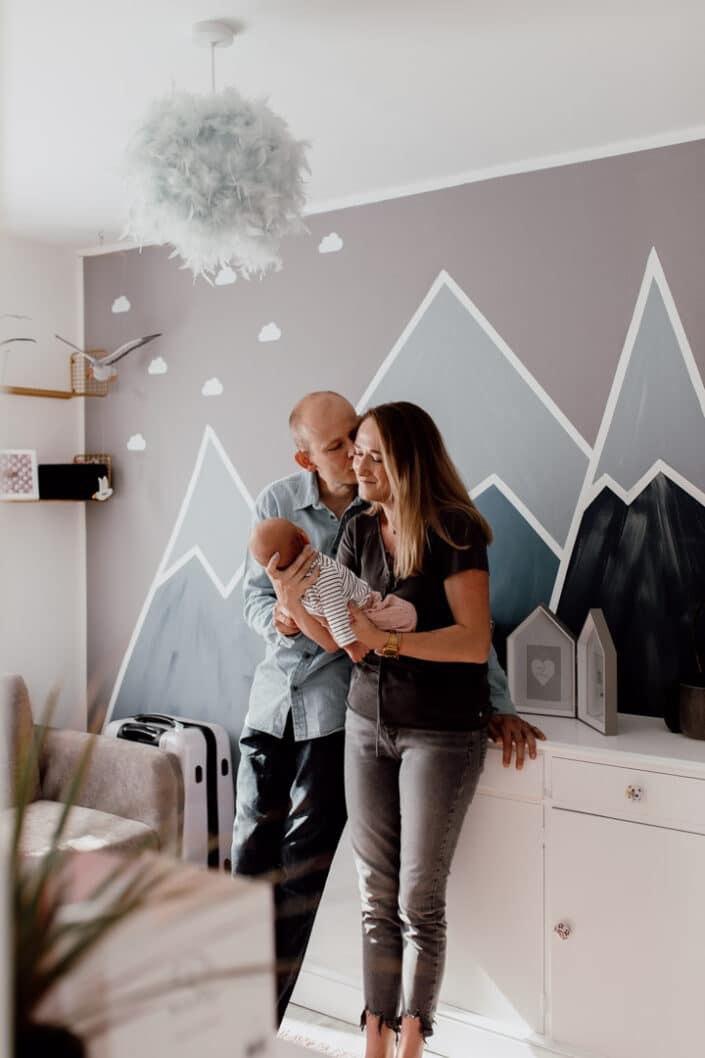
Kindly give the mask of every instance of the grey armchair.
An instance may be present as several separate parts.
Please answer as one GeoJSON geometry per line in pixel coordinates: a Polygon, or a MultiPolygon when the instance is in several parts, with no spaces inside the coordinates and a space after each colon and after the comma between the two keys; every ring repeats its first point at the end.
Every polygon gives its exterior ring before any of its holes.
{"type": "MultiPolygon", "coordinates": [[[[103,849],[119,852],[148,848],[180,854],[183,807],[183,782],[178,759],[156,748],[109,737],[62,729],[48,728],[38,765],[30,777],[32,792],[22,836],[22,851],[27,855],[41,855],[49,847],[50,839],[63,808],[62,800],[90,740],[96,738],[84,783],[70,811],[62,839],[61,846],[77,849],[103,849]]],[[[21,676],[0,674],[0,752],[6,756],[7,789],[0,791],[0,805],[10,806],[3,809],[3,826],[8,826],[12,816],[19,754],[26,758],[26,749],[36,734],[28,692],[21,676]]]]}

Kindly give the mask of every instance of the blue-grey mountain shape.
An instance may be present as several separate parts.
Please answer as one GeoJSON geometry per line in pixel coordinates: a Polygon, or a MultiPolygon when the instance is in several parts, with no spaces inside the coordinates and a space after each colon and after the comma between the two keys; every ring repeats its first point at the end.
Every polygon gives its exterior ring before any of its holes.
{"type": "Polygon", "coordinates": [[[560,546],[565,543],[587,467],[588,457],[453,292],[444,283],[438,291],[370,397],[369,404],[406,399],[424,407],[434,417],[470,489],[494,473],[504,481],[560,546]]]}
{"type": "Polygon", "coordinates": [[[705,596],[705,507],[663,474],[658,474],[628,506],[606,486],[584,512],[558,608],[559,616],[577,636],[591,607],[602,608],[617,650],[618,664],[618,709],[622,712],[665,717],[671,712],[678,679],[692,675],[695,665],[692,628],[694,615],[705,596]]]}
{"type": "Polygon", "coordinates": [[[231,475],[216,445],[208,439],[198,478],[179,532],[171,547],[164,564],[165,568],[172,565],[193,547],[198,545],[223,585],[227,585],[244,560],[251,518],[251,509],[231,475]]]}
{"type": "Polygon", "coordinates": [[[222,724],[229,733],[233,758],[233,775],[239,760],[238,741],[246,715],[250,688],[255,667],[264,655],[263,641],[245,625],[242,613],[242,598],[239,583],[227,599],[223,598],[199,562],[192,559],[156,591],[130,658],[111,716],[115,720],[143,712],[159,712],[222,724]]]}
{"type": "Polygon", "coordinates": [[[598,481],[606,473],[625,490],[631,489],[659,458],[705,493],[705,419],[658,286],[652,281],[645,308],[594,479],[598,481]]]}
{"type": "Polygon", "coordinates": [[[475,504],[492,526],[494,538],[489,550],[491,612],[495,625],[493,640],[501,662],[506,660],[506,636],[541,603],[548,605],[560,561],[522,515],[497,487],[491,486],[476,498],[475,504]]]}

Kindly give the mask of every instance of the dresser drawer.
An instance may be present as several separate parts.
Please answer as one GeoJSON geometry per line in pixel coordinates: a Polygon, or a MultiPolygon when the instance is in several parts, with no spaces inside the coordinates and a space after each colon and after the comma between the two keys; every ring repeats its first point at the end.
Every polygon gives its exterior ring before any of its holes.
{"type": "Polygon", "coordinates": [[[552,758],[552,801],[554,806],[616,818],[680,827],[705,832],[705,780],[642,770],[623,766],[599,764],[557,757],[552,758]]]}

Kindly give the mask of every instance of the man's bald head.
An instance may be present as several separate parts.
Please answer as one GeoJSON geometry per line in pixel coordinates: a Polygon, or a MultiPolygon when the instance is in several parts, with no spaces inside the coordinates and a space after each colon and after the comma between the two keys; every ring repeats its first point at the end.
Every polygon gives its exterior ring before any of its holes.
{"type": "Polygon", "coordinates": [[[357,418],[355,410],[348,400],[334,391],[315,391],[304,396],[294,407],[289,418],[289,426],[297,451],[309,452],[314,435],[318,435],[327,430],[329,423],[333,424],[339,419],[357,418]]]}

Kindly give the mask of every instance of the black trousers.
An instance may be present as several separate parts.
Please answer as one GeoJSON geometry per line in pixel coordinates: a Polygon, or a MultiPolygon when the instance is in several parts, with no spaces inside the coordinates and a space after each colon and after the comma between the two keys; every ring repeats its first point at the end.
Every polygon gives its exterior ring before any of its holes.
{"type": "Polygon", "coordinates": [[[344,788],[344,731],[299,743],[294,740],[290,714],[282,739],[257,731],[245,726],[240,739],[241,756],[237,779],[237,807],[234,827],[232,855],[233,875],[270,876],[274,879],[277,1021],[280,1025],[298,977],[330,866],[346,820],[344,788]]]}

